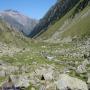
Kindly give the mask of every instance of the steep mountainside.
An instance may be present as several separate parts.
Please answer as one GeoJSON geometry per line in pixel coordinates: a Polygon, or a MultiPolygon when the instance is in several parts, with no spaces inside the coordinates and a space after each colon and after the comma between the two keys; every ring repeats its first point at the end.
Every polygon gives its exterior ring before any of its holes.
{"type": "Polygon", "coordinates": [[[50,8],[50,9],[46,14],[40,21],[39,24],[37,24],[35,28],[33,30],[30,35],[30,37],[34,37],[34,36],[47,30],[47,28],[51,25],[55,23],[55,21],[59,20],[62,16],[63,16],[71,9],[75,6],[78,1],[79,3],[79,0],[72,0],[74,1],[70,0],[58,0],[55,5],[50,8]]]}
{"type": "Polygon", "coordinates": [[[0,13],[0,18],[1,18],[6,22],[11,25],[11,27],[15,28],[16,30],[22,32],[26,35],[28,35],[38,22],[38,21],[34,19],[30,19],[29,17],[25,16],[19,12],[18,11],[10,10],[6,10],[0,13]]]}
{"type": "Polygon", "coordinates": [[[64,16],[63,17],[48,28],[47,31],[40,35],[40,36],[37,38],[47,40],[47,38],[50,43],[50,41],[53,42],[59,42],[64,40],[66,41],[70,40],[69,41],[79,38],[80,39],[87,37],[89,37],[90,35],[90,9],[89,0],[81,0],[83,1],[78,2],[78,4],[75,4],[77,5],[64,16]],[[86,1],[86,3],[84,2],[86,1]]]}
{"type": "MultiPolygon", "coordinates": [[[[77,38],[78,37],[82,35],[82,37],[83,37],[85,33],[89,33],[90,30],[89,29],[90,25],[89,27],[90,19],[89,21],[90,15],[90,13],[89,8],[90,10],[89,2],[90,0],[72,0],[74,1],[70,0],[58,0],[56,4],[52,7],[44,17],[34,29],[30,35],[31,37],[36,38],[36,37],[40,39],[46,40],[49,39],[49,41],[53,41],[51,42],[55,41],[59,42],[66,37],[66,38],[68,37],[69,39],[70,40],[72,39],[70,38],[69,37],[69,36],[71,37],[72,36],[76,36],[77,34],[77,38]]],[[[68,41],[67,39],[66,41],[68,41]]]]}

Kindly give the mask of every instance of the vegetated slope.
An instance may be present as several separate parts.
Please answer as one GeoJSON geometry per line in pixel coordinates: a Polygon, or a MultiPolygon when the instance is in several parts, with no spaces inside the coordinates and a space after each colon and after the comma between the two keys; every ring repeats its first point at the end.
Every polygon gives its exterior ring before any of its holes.
{"type": "Polygon", "coordinates": [[[49,26],[50,28],[50,25],[54,24],[56,21],[60,19],[70,10],[80,1],[78,0],[72,0],[74,1],[70,0],[58,0],[55,5],[50,8],[50,9],[46,14],[40,21],[33,30],[30,34],[29,36],[32,37],[36,37],[40,34],[48,29],[49,26]]]}
{"type": "Polygon", "coordinates": [[[79,2],[61,18],[60,19],[55,21],[54,24],[51,24],[44,33],[40,33],[36,36],[38,40],[39,39],[45,40],[51,42],[49,41],[54,42],[69,41],[71,41],[71,39],[79,37],[77,38],[81,38],[88,35],[89,37],[90,35],[89,36],[90,30],[90,9],[89,0],[79,0],[79,2]]]}
{"type": "MultiPolygon", "coordinates": [[[[62,37],[67,37],[67,36],[70,36],[73,37],[74,36],[77,35],[77,37],[81,37],[81,38],[84,38],[85,36],[90,36],[90,7],[85,8],[87,9],[87,11],[84,10],[84,11],[81,13],[80,16],[78,15],[78,17],[80,17],[80,18],[78,18],[78,20],[76,22],[74,20],[73,23],[70,28],[68,28],[65,32],[63,32],[62,37]],[[84,14],[83,12],[85,12],[84,14]],[[75,22],[75,23],[74,22],[75,22]]],[[[77,16],[76,19],[77,19],[77,16]]]]}
{"type": "Polygon", "coordinates": [[[23,34],[18,31],[17,31],[11,27],[10,26],[10,25],[6,23],[2,20],[0,18],[0,42],[5,43],[8,45],[11,44],[9,45],[14,45],[19,47],[29,45],[30,41],[30,39],[26,38],[23,34]]]}
{"type": "Polygon", "coordinates": [[[12,28],[14,28],[18,31],[22,32],[26,35],[28,35],[38,22],[37,20],[33,19],[30,18],[24,15],[17,11],[13,10],[9,9],[11,10],[6,10],[1,12],[0,14],[0,18],[1,18],[6,22],[12,26],[12,28]]]}
{"type": "Polygon", "coordinates": [[[86,36],[90,36],[90,9],[89,0],[81,0],[81,1],[77,3],[79,4],[75,4],[77,5],[64,16],[58,21],[53,25],[50,26],[47,31],[42,34],[37,38],[47,40],[48,38],[50,42],[51,40],[53,43],[54,39],[55,41],[59,41],[59,42],[63,39],[69,37],[73,38],[72,37],[76,38],[74,37],[82,38],[82,37],[84,38],[86,36]]]}

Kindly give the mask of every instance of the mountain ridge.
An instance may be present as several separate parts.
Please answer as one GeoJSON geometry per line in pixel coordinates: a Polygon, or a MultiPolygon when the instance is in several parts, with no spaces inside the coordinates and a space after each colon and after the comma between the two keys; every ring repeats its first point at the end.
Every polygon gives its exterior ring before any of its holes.
{"type": "Polygon", "coordinates": [[[34,27],[38,22],[37,20],[33,19],[30,18],[22,14],[18,11],[9,9],[10,10],[5,10],[1,12],[0,13],[0,18],[1,18],[6,22],[12,26],[12,27],[17,29],[18,31],[22,32],[26,35],[28,35],[34,27]]]}

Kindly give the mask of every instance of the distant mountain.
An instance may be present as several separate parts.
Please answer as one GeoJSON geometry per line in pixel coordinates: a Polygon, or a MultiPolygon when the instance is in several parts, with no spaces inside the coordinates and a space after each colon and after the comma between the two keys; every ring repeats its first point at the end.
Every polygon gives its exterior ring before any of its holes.
{"type": "Polygon", "coordinates": [[[1,18],[13,28],[15,28],[15,30],[22,32],[26,35],[28,35],[38,22],[37,20],[29,18],[30,17],[25,16],[19,12],[14,10],[8,9],[10,10],[6,10],[0,13],[0,18],[1,18]]]}

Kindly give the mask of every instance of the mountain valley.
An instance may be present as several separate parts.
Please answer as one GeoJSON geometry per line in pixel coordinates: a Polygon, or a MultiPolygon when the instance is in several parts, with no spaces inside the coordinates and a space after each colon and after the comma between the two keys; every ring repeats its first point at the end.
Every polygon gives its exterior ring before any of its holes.
{"type": "Polygon", "coordinates": [[[57,0],[56,4],[52,6],[45,16],[40,20],[39,21],[35,20],[30,20],[23,16],[23,19],[17,15],[16,14],[20,12],[9,10],[7,10],[2,13],[0,13],[0,87],[2,87],[3,83],[10,77],[13,82],[15,86],[19,88],[18,90],[44,90],[44,86],[46,90],[90,90],[90,0],[57,0]],[[23,27],[23,32],[22,30],[23,27]]]}

